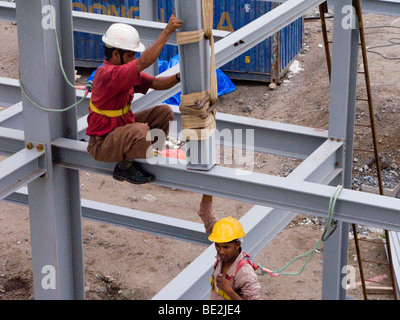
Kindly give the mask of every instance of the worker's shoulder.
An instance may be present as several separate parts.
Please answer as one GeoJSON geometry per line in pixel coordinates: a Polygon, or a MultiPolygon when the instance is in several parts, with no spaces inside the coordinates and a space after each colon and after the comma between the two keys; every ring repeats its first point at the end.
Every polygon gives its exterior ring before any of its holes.
{"type": "Polygon", "coordinates": [[[238,266],[238,269],[236,273],[236,276],[256,276],[256,274],[254,268],[247,260],[243,259],[242,259],[238,266]]]}

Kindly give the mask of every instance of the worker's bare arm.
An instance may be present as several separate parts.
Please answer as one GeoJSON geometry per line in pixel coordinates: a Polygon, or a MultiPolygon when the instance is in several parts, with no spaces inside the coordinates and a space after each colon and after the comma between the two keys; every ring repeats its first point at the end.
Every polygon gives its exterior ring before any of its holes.
{"type": "Polygon", "coordinates": [[[168,76],[164,77],[156,77],[151,86],[152,89],[159,90],[166,90],[170,88],[171,88],[178,83],[179,83],[180,76],[179,72],[177,75],[168,76]]]}
{"type": "Polygon", "coordinates": [[[140,57],[137,61],[137,66],[138,72],[140,72],[147,68],[157,61],[162,49],[166,43],[171,34],[177,30],[178,28],[182,26],[182,21],[177,19],[174,14],[172,15],[167,25],[154,43],[146,50],[142,53],[140,57]]]}
{"type": "Polygon", "coordinates": [[[243,298],[236,293],[233,289],[233,282],[234,278],[233,276],[228,279],[224,276],[222,275],[218,275],[216,279],[217,286],[227,294],[231,299],[232,300],[244,300],[243,298]]]}

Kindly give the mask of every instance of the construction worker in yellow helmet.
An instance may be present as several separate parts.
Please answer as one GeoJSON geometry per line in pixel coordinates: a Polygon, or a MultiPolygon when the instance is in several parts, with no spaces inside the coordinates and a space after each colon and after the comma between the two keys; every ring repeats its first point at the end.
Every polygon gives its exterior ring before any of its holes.
{"type": "Polygon", "coordinates": [[[250,256],[243,252],[241,245],[241,239],[246,235],[240,222],[232,217],[226,217],[216,222],[208,239],[215,243],[215,247],[217,252],[217,260],[214,265],[214,270],[210,280],[211,288],[210,300],[261,300],[260,291],[261,287],[259,283],[251,260],[249,260],[250,256]]]}

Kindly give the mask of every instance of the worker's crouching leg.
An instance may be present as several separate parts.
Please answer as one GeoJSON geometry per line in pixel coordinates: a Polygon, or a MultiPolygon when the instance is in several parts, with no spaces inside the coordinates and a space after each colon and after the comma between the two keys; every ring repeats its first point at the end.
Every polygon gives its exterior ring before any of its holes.
{"type": "Polygon", "coordinates": [[[89,153],[98,161],[111,162],[119,162],[125,159],[133,160],[138,159],[146,159],[146,152],[151,146],[151,141],[147,141],[146,138],[149,128],[147,124],[141,123],[132,123],[115,129],[104,137],[91,137],[89,142],[88,149],[89,153]]]}
{"type": "Polygon", "coordinates": [[[165,141],[169,133],[170,121],[174,121],[174,113],[169,105],[159,105],[154,107],[135,113],[136,122],[145,123],[149,126],[150,130],[150,136],[148,136],[148,140],[152,141],[154,149],[162,149],[165,143],[165,141]]]}
{"type": "Polygon", "coordinates": [[[212,196],[204,195],[203,194],[202,200],[200,204],[200,208],[198,214],[202,220],[207,234],[211,234],[214,225],[218,220],[215,210],[213,209],[212,196]]]}

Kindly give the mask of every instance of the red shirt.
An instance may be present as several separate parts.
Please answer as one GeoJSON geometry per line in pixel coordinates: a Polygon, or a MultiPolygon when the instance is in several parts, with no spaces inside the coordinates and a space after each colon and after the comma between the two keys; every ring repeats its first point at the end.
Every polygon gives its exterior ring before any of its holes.
{"type": "MultiPolygon", "coordinates": [[[[123,65],[115,65],[104,59],[104,64],[97,69],[93,82],[91,101],[99,110],[116,110],[121,109],[133,101],[134,92],[146,94],[155,78],[143,72],[137,73],[137,59],[123,65]]],[[[108,117],[94,112],[89,109],[89,114],[87,118],[88,123],[88,127],[86,131],[87,135],[101,136],[106,134],[118,127],[135,122],[135,118],[133,113],[130,109],[125,115],[117,117],[108,117]]]]}

